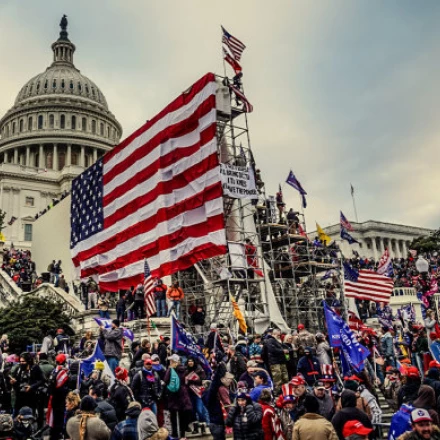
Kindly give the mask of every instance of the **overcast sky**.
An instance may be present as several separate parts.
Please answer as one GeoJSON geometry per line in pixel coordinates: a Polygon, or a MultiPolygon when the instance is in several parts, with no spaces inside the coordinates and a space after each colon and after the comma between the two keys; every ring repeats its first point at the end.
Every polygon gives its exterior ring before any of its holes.
{"type": "MultiPolygon", "coordinates": [[[[246,93],[255,110],[249,117],[252,146],[268,190],[273,194],[292,168],[309,195],[305,218],[311,231],[316,220],[323,226],[338,223],[340,208],[352,220],[354,216],[350,193],[350,181],[355,189],[359,218],[435,228],[439,228],[440,146],[440,2],[436,0],[415,1],[335,0],[295,1],[224,0],[216,2],[201,0],[92,0],[63,1],[59,0],[0,0],[0,115],[4,114],[12,105],[22,85],[49,65],[52,59],[51,44],[58,38],[60,18],[64,12],[69,18],[69,37],[76,46],[75,65],[101,88],[112,111],[123,126],[125,137],[151,117],[207,71],[222,73],[220,23],[247,45],[242,61],[246,93]]],[[[283,187],[288,206],[298,207],[300,202],[294,189],[283,187]]]]}

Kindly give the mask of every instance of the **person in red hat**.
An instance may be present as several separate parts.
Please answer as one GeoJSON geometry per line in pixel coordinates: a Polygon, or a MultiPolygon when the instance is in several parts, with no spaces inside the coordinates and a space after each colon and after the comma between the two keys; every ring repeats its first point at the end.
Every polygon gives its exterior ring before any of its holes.
{"type": "Polygon", "coordinates": [[[368,436],[374,429],[364,426],[359,420],[349,420],[344,426],[342,432],[343,436],[345,440],[368,440],[368,436]]]}
{"type": "Polygon", "coordinates": [[[429,368],[423,381],[423,384],[432,387],[434,390],[436,398],[436,402],[440,396],[440,365],[436,360],[432,360],[429,364],[429,368]]]}
{"type": "Polygon", "coordinates": [[[161,381],[158,373],[153,370],[153,361],[147,358],[144,362],[144,367],[139,372],[134,375],[131,387],[136,401],[140,402],[143,408],[148,407],[157,415],[157,403],[162,393],[161,381]]]}
{"type": "Polygon", "coordinates": [[[399,391],[398,396],[398,407],[400,408],[403,403],[412,403],[417,397],[419,389],[421,385],[421,380],[419,371],[416,367],[412,366],[406,370],[406,381],[399,391]]]}
{"type": "Polygon", "coordinates": [[[115,380],[112,386],[110,387],[109,392],[110,397],[109,401],[115,409],[118,422],[125,420],[125,412],[127,408],[129,403],[135,400],[134,396],[132,391],[128,385],[128,370],[122,367],[118,366],[115,370],[115,380]]]}
{"type": "Polygon", "coordinates": [[[297,327],[298,333],[295,339],[294,340],[294,344],[299,348],[301,352],[306,348],[304,347],[315,347],[316,345],[316,340],[314,335],[307,330],[305,328],[304,324],[300,323],[297,327]]]}

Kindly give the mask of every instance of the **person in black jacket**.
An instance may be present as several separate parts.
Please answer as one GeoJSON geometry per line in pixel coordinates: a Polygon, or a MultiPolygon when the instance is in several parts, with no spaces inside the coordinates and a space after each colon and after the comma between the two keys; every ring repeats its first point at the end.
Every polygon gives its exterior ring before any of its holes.
{"type": "MultiPolygon", "coordinates": [[[[350,390],[345,390],[342,392],[341,399],[342,409],[335,414],[332,419],[332,423],[338,436],[340,440],[344,440],[343,432],[343,428],[346,422],[352,420],[356,420],[362,423],[362,425],[368,428],[373,428],[370,420],[366,413],[362,411],[356,407],[357,397],[356,393],[350,390]]],[[[370,435],[370,440],[374,434],[374,430],[370,435]]]]}
{"type": "Polygon", "coordinates": [[[118,421],[115,408],[107,401],[102,398],[102,390],[99,388],[95,388],[91,387],[89,393],[89,394],[95,401],[97,405],[95,410],[97,414],[99,414],[101,420],[106,424],[109,429],[113,431],[113,430],[118,423],[118,421]]]}
{"type": "Polygon", "coordinates": [[[168,337],[164,337],[162,342],[159,343],[158,350],[158,354],[160,361],[161,364],[165,366],[167,365],[168,349],[168,348],[170,344],[170,338],[168,337]]]}
{"type": "Polygon", "coordinates": [[[425,378],[423,382],[424,385],[428,385],[432,387],[434,389],[436,397],[436,400],[438,400],[440,396],[440,370],[437,368],[430,368],[427,373],[425,378]]]}
{"type": "Polygon", "coordinates": [[[20,355],[20,365],[11,375],[10,382],[15,392],[16,399],[14,408],[16,415],[21,407],[28,406],[35,412],[38,402],[37,394],[39,389],[45,384],[45,378],[43,373],[39,366],[34,364],[32,357],[28,352],[25,352],[20,355]]]}
{"type": "Polygon", "coordinates": [[[261,405],[252,401],[248,394],[241,393],[238,394],[236,404],[230,408],[226,422],[226,426],[233,426],[233,436],[234,440],[260,440],[264,438],[262,426],[263,411],[261,405]]]}
{"type": "Polygon", "coordinates": [[[162,392],[161,381],[157,372],[153,371],[153,363],[151,359],[146,359],[144,363],[144,367],[137,373],[134,375],[131,387],[136,401],[140,402],[143,408],[149,407],[157,415],[157,403],[161,396],[162,392]]]}
{"type": "Polygon", "coordinates": [[[270,369],[274,385],[274,394],[277,395],[281,393],[281,386],[289,381],[287,369],[287,363],[286,354],[289,353],[287,349],[283,348],[280,338],[280,330],[274,329],[271,336],[270,333],[264,341],[263,350],[263,359],[270,369]]]}
{"type": "Polygon", "coordinates": [[[109,390],[109,403],[115,408],[116,412],[117,418],[119,422],[125,420],[125,412],[128,407],[129,403],[133,402],[135,399],[132,391],[127,384],[128,376],[128,371],[124,368],[118,366],[115,371],[115,381],[112,385],[109,390]]]}
{"type": "Polygon", "coordinates": [[[235,347],[231,346],[230,345],[229,349],[229,355],[230,359],[229,364],[229,369],[230,373],[234,375],[236,381],[238,381],[242,374],[246,372],[247,368],[246,359],[240,351],[237,351],[235,347]]]}
{"type": "Polygon", "coordinates": [[[222,384],[221,380],[225,375],[227,371],[226,366],[223,362],[220,362],[212,378],[212,382],[202,398],[207,410],[208,410],[210,422],[209,427],[213,440],[225,440],[225,427],[223,415],[222,404],[218,396],[219,389],[222,384]]]}

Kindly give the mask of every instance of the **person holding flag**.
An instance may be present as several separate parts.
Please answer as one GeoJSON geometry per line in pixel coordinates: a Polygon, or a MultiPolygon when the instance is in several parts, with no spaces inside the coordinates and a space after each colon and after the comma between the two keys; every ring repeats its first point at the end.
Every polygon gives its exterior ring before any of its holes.
{"type": "Polygon", "coordinates": [[[105,339],[104,354],[106,359],[113,374],[114,374],[116,367],[118,367],[120,360],[122,356],[122,342],[123,332],[120,326],[119,320],[113,320],[111,325],[111,329],[106,329],[103,324],[100,327],[100,336],[105,339]]]}

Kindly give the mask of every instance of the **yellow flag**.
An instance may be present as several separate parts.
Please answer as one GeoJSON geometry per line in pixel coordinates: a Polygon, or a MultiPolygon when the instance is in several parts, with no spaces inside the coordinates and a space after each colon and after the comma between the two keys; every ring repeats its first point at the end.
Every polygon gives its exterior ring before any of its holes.
{"type": "Polygon", "coordinates": [[[320,240],[328,246],[330,244],[331,240],[331,239],[323,230],[319,225],[320,224],[316,223],[318,236],[320,240]]]}
{"type": "Polygon", "coordinates": [[[3,233],[1,231],[0,233],[0,241],[4,242],[5,240],[6,242],[6,239],[3,233]]]}
{"type": "Polygon", "coordinates": [[[237,303],[233,298],[234,297],[230,296],[231,303],[233,307],[233,316],[238,320],[240,329],[245,335],[247,331],[247,325],[242,313],[237,303]]]}

